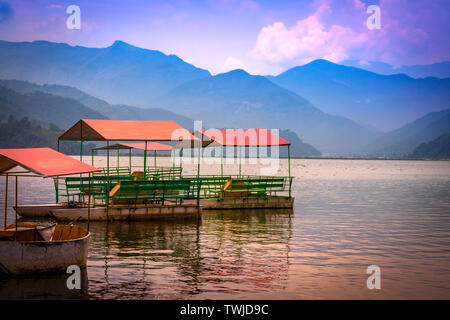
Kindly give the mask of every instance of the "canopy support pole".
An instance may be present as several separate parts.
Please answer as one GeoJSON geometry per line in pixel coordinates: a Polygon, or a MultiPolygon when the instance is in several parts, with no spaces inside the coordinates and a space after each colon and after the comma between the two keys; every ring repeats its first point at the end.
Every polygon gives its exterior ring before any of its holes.
{"type": "Polygon", "coordinates": [[[80,124],[80,161],[82,161],[83,145],[83,121],[81,121],[80,124]]]}
{"type": "Polygon", "coordinates": [[[174,169],[176,166],[176,150],[174,149],[173,148],[171,152],[172,168],[174,169]]]}
{"type": "Polygon", "coordinates": [[[155,149],[154,154],[154,166],[156,169],[156,166],[157,162],[156,164],[157,158],[157,152],[155,149]]]}
{"type": "Polygon", "coordinates": [[[238,147],[239,153],[239,175],[241,178],[241,167],[242,151],[243,147],[238,147]]]}
{"type": "MultiPolygon", "coordinates": [[[[58,203],[59,199],[59,178],[60,177],[56,176],[54,181],[56,181],[55,186],[55,203],[58,203]]],[[[60,140],[58,137],[57,144],[57,150],[59,153],[60,149],[60,140]]]]}
{"type": "Polygon", "coordinates": [[[183,155],[183,148],[181,148],[180,153],[180,164],[181,172],[182,174],[182,169],[183,155]]]}
{"type": "Polygon", "coordinates": [[[291,184],[292,186],[291,174],[290,157],[290,145],[288,145],[288,167],[289,183],[289,198],[291,198],[291,184]]]}
{"type": "MultiPolygon", "coordinates": [[[[80,127],[80,161],[82,161],[83,155],[83,123],[81,120],[80,127]]],[[[80,202],[84,202],[84,199],[79,194],[79,200],[80,202]]],[[[82,174],[80,172],[80,179],[82,178],[82,174]]],[[[83,180],[81,180],[81,184],[83,187],[83,180]]],[[[69,202],[69,199],[68,200],[69,202]]]]}
{"type": "Polygon", "coordinates": [[[145,141],[144,159],[144,180],[146,177],[146,162],[147,158],[146,160],[147,156],[147,141],[145,141]]]}
{"type": "Polygon", "coordinates": [[[91,202],[91,172],[89,172],[89,176],[88,181],[89,182],[88,189],[88,209],[87,207],[88,215],[88,231],[89,233],[90,220],[91,202]]]}
{"type": "Polygon", "coordinates": [[[18,177],[16,174],[15,179],[15,237],[17,236],[18,226],[18,215],[17,211],[18,203],[18,177]]]}
{"type": "Polygon", "coordinates": [[[7,173],[5,176],[5,195],[4,212],[4,226],[5,230],[7,226],[7,212],[8,194],[8,183],[9,177],[7,173]]]}
{"type": "Polygon", "coordinates": [[[106,206],[107,210],[107,214],[108,216],[109,198],[109,188],[110,184],[109,173],[109,140],[107,140],[107,187],[105,201],[106,206]]]}
{"type": "Polygon", "coordinates": [[[200,154],[202,141],[199,138],[198,146],[197,151],[198,149],[198,160],[197,183],[197,206],[199,206],[200,202],[200,191],[201,187],[200,182],[200,154]]]}
{"type": "Polygon", "coordinates": [[[129,163],[130,173],[131,175],[132,165],[132,154],[131,150],[132,150],[130,147],[129,152],[129,163]]]}
{"type": "Polygon", "coordinates": [[[221,148],[220,157],[221,155],[221,177],[223,177],[223,152],[224,148],[223,146],[219,147],[221,148]]]}
{"type": "Polygon", "coordinates": [[[94,151],[92,148],[91,153],[91,165],[94,166],[94,151]]]}
{"type": "MultiPolygon", "coordinates": [[[[120,165],[119,166],[120,160],[120,149],[117,149],[117,169],[118,169],[119,169],[120,165]]],[[[118,171],[119,171],[119,170],[116,170],[118,171]]]]}

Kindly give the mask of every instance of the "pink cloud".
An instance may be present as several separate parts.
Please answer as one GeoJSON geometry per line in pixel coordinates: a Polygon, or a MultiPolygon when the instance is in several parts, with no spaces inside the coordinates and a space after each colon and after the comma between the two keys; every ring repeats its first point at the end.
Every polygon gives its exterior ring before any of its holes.
{"type": "Polygon", "coordinates": [[[253,56],[269,65],[277,64],[285,68],[306,63],[312,60],[322,58],[335,62],[339,62],[346,59],[352,59],[368,61],[381,61],[397,65],[426,64],[450,59],[450,46],[448,38],[450,15],[446,0],[426,1],[384,0],[379,1],[381,12],[381,30],[369,30],[366,25],[366,21],[369,16],[366,12],[366,5],[359,0],[316,0],[311,3],[312,13],[292,26],[287,26],[280,20],[262,28],[258,34],[256,43],[252,51],[253,56]]]}
{"type": "MultiPolygon", "coordinates": [[[[317,2],[312,3],[315,10],[313,14],[304,19],[300,20],[292,27],[288,27],[282,22],[276,22],[263,28],[258,35],[256,43],[252,51],[253,55],[268,62],[290,66],[290,65],[303,64],[315,59],[322,58],[335,62],[338,62],[348,58],[348,50],[354,47],[362,46],[367,40],[367,35],[363,33],[357,33],[350,27],[336,24],[328,28],[321,22],[323,18],[332,13],[332,9],[330,5],[331,1],[323,1],[321,5],[317,5],[317,2]]],[[[358,3],[359,10],[362,10],[358,3]]]]}
{"type": "Polygon", "coordinates": [[[226,72],[237,69],[246,69],[245,65],[243,64],[241,60],[234,57],[228,56],[230,57],[227,57],[222,67],[222,71],[225,72],[226,72]]]}

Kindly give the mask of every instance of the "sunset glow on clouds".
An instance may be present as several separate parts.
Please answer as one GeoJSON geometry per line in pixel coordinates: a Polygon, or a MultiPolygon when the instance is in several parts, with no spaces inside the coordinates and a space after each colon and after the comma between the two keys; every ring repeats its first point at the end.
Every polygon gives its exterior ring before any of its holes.
{"type": "Polygon", "coordinates": [[[242,62],[242,61],[236,58],[232,57],[228,57],[222,67],[222,71],[225,72],[226,72],[237,69],[246,69],[246,68],[242,62]]]}
{"type": "Polygon", "coordinates": [[[380,0],[379,5],[381,9],[381,30],[369,30],[366,25],[367,14],[365,4],[358,0],[319,0],[311,4],[315,11],[307,17],[298,21],[294,26],[286,26],[281,20],[262,28],[258,35],[257,40],[252,52],[253,56],[274,69],[279,71],[320,58],[336,62],[348,59],[353,59],[363,61],[381,61],[395,65],[426,64],[448,60],[450,56],[449,43],[446,35],[440,35],[436,25],[441,25],[450,32],[447,21],[448,9],[440,15],[439,10],[443,10],[448,4],[444,1],[429,3],[425,1],[414,1],[412,6],[407,0],[380,0]],[[345,7],[345,15],[341,12],[345,7]]]}
{"type": "Polygon", "coordinates": [[[336,62],[344,60],[375,61],[387,62],[396,66],[431,63],[450,60],[450,41],[448,41],[450,13],[448,0],[342,0],[282,1],[248,0],[191,1],[187,0],[159,1],[136,0],[131,2],[112,0],[87,1],[0,0],[0,40],[15,41],[47,40],[91,47],[108,47],[116,40],[121,40],[140,47],[159,50],[167,54],[175,54],[199,67],[205,68],[216,74],[236,68],[243,68],[253,74],[275,74],[297,65],[321,58],[336,62]],[[82,14],[82,27],[80,31],[68,30],[65,26],[67,15],[64,9],[71,4],[79,4],[82,14]],[[369,30],[365,24],[369,15],[366,10],[370,4],[380,5],[381,13],[381,29],[369,30]]]}
{"type": "MultiPolygon", "coordinates": [[[[334,25],[327,29],[321,22],[322,17],[332,12],[328,3],[324,3],[311,15],[304,19],[297,21],[296,25],[288,28],[281,20],[263,28],[259,34],[253,52],[254,56],[262,59],[269,63],[279,66],[304,64],[318,58],[322,58],[334,62],[338,62],[348,58],[348,50],[357,47],[364,45],[367,41],[367,33],[358,33],[346,26],[334,25]]],[[[365,11],[364,6],[357,8],[365,11]]]]}

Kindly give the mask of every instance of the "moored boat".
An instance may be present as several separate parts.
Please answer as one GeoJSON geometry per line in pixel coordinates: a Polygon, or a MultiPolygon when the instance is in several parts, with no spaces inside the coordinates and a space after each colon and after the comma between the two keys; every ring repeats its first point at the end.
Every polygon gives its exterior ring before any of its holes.
{"type": "Polygon", "coordinates": [[[86,266],[88,255],[90,232],[77,225],[63,225],[57,224],[46,226],[39,226],[33,223],[18,223],[18,177],[50,177],[97,172],[100,170],[49,148],[27,148],[23,149],[0,149],[0,174],[5,176],[4,229],[0,229],[0,274],[13,276],[18,275],[58,272],[66,272],[69,266],[75,265],[81,268],[86,266]],[[15,193],[14,210],[16,208],[15,223],[7,225],[8,201],[8,183],[10,175],[15,178],[15,193]],[[10,171],[20,166],[27,171],[10,171]]]}
{"type": "Polygon", "coordinates": [[[76,265],[81,268],[86,266],[89,244],[90,233],[82,227],[75,225],[62,225],[58,224],[46,227],[42,227],[29,223],[19,223],[10,225],[0,231],[0,274],[7,275],[20,275],[40,273],[61,272],[65,272],[70,265],[76,265]]]}

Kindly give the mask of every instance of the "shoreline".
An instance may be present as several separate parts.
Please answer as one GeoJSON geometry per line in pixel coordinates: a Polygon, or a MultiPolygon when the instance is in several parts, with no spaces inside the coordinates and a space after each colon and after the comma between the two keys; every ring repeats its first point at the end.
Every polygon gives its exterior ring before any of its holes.
{"type": "MultiPolygon", "coordinates": [[[[299,157],[291,156],[290,159],[316,160],[380,160],[411,161],[450,161],[450,159],[444,159],[412,158],[388,158],[366,157],[299,157]]],[[[157,158],[171,158],[171,155],[157,155],[157,158]]],[[[137,154],[132,157],[143,157],[143,155],[137,154]]],[[[278,157],[278,159],[288,159],[288,157],[278,157]]],[[[74,157],[80,157],[80,155],[68,155],[74,157]]],[[[103,156],[107,157],[105,155],[95,155],[96,157],[103,156]]],[[[239,157],[235,156],[230,158],[238,159],[239,157]]],[[[83,158],[88,157],[88,155],[83,155],[83,158]]],[[[110,158],[114,158],[114,155],[110,155],[110,158]]],[[[271,159],[270,157],[262,159],[271,159]]],[[[212,158],[210,157],[201,157],[204,158],[212,158]]],[[[187,156],[184,158],[192,158],[187,156]]],[[[249,157],[244,158],[249,160],[249,157]]],[[[255,158],[259,160],[259,157],[255,158]]],[[[125,156],[124,154],[120,157],[125,156]]],[[[250,157],[253,158],[255,157],[250,157]]]]}

